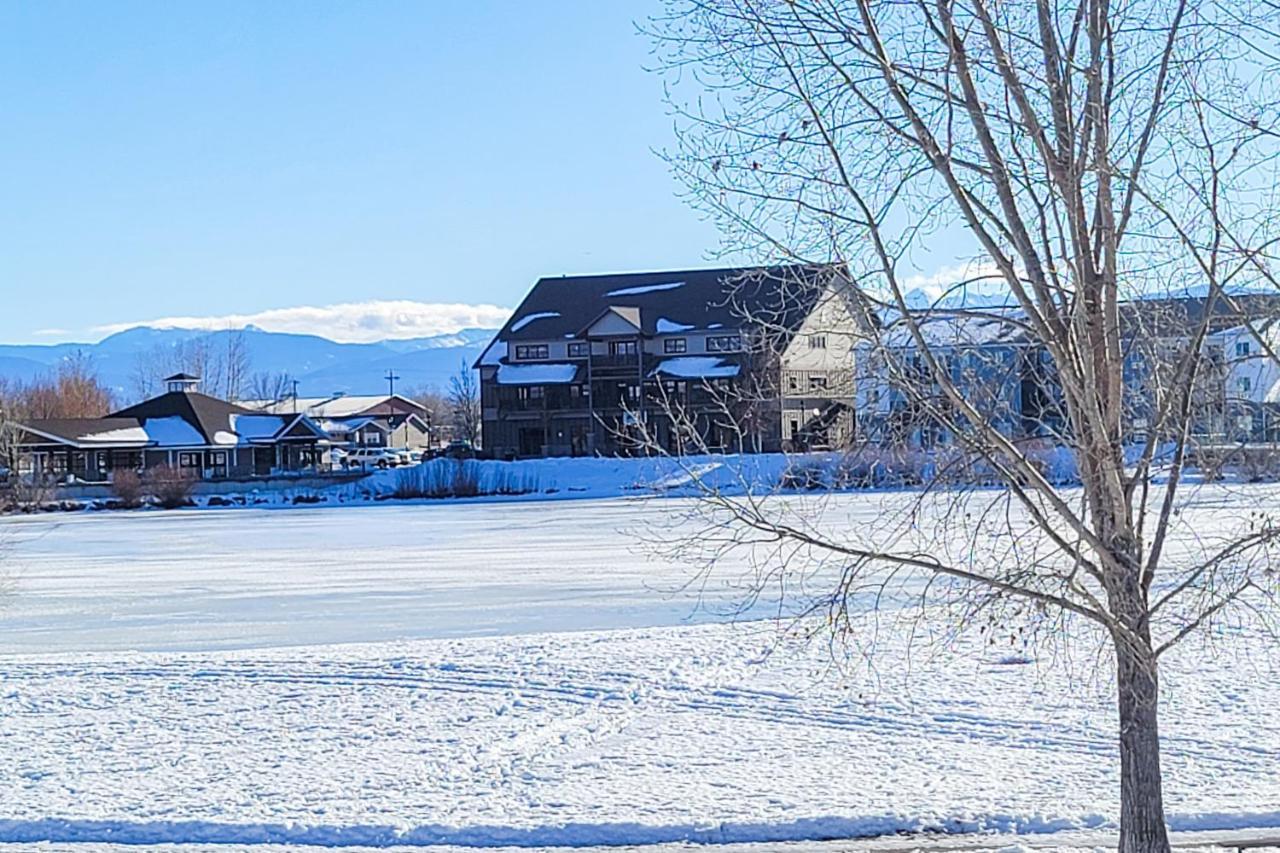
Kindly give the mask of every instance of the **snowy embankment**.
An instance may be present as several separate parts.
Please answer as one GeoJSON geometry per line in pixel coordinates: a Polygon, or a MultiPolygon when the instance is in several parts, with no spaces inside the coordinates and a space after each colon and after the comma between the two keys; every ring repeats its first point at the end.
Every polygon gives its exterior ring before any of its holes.
{"type": "Polygon", "coordinates": [[[683,494],[693,492],[699,485],[737,495],[747,491],[766,493],[777,490],[790,466],[806,460],[832,466],[840,457],[836,454],[789,455],[779,454],[750,454],[742,455],[671,457],[570,457],[508,461],[435,459],[414,467],[379,471],[344,491],[363,497],[391,497],[418,470],[429,480],[446,481],[461,469],[483,496],[532,499],[597,498],[660,494],[683,494]]]}
{"type": "MultiPolygon", "coordinates": [[[[825,643],[800,644],[773,620],[723,622],[749,563],[721,565],[723,582],[681,588],[690,570],[675,556],[635,548],[637,536],[659,524],[683,525],[687,500],[436,504],[322,508],[296,513],[251,510],[24,517],[0,521],[7,595],[0,622],[0,842],[60,841],[519,846],[802,840],[907,831],[1000,830],[1033,833],[1113,825],[1117,795],[1114,700],[1108,674],[1087,644],[1027,655],[967,634],[933,646],[908,644],[913,613],[890,601],[855,625],[863,649],[874,649],[874,671],[851,655],[837,668],[825,643]]],[[[1235,625],[1215,633],[1213,648],[1181,647],[1165,660],[1163,732],[1170,818],[1178,830],[1280,826],[1280,664],[1263,639],[1235,625]]],[[[849,494],[809,506],[803,496],[775,499],[854,528],[901,507],[903,495],[849,494]]],[[[1187,511],[1201,536],[1235,506],[1231,491],[1213,486],[1187,511]]]]}

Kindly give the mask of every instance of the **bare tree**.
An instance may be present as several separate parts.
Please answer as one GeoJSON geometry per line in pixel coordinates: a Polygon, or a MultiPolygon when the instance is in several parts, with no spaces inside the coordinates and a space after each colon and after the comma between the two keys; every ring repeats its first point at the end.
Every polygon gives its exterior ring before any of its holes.
{"type": "Polygon", "coordinates": [[[18,444],[20,437],[20,424],[27,416],[21,401],[21,384],[0,377],[0,468],[5,469],[5,480],[16,475],[19,469],[18,454],[18,444]]]}
{"type": "Polygon", "coordinates": [[[25,431],[23,425],[33,417],[30,407],[32,385],[36,386],[42,393],[34,396],[44,396],[43,391],[52,384],[47,381],[28,384],[0,380],[0,511],[15,509],[30,511],[46,503],[53,494],[53,479],[33,466],[24,471],[22,448],[25,431]]]}
{"type": "Polygon", "coordinates": [[[288,399],[293,395],[295,385],[293,377],[287,371],[272,372],[260,371],[253,374],[249,379],[248,385],[250,398],[257,401],[278,402],[288,399]]]}
{"type": "Polygon", "coordinates": [[[233,402],[242,398],[247,390],[251,359],[244,329],[228,330],[224,335],[222,342],[221,370],[222,374],[222,397],[233,402]]]}
{"type": "Polygon", "coordinates": [[[194,337],[168,344],[159,344],[136,358],[132,375],[133,393],[139,399],[154,396],[162,390],[162,381],[168,375],[183,372],[200,377],[201,390],[209,395],[234,401],[243,397],[250,379],[251,359],[244,330],[229,329],[222,332],[194,337]]]}
{"type": "Polygon", "coordinates": [[[459,371],[450,378],[448,400],[451,412],[455,439],[465,440],[474,445],[478,445],[480,437],[481,413],[479,384],[475,373],[465,361],[460,364],[459,371]]]}
{"type": "Polygon", "coordinates": [[[1181,516],[1215,339],[1227,317],[1242,315],[1240,289],[1273,285],[1280,99],[1276,91],[1276,4],[1262,0],[1207,5],[1179,0],[917,0],[669,0],[667,13],[651,27],[670,78],[679,145],[668,159],[696,205],[720,223],[729,250],[801,262],[840,261],[849,271],[854,299],[884,328],[863,356],[888,398],[884,441],[914,436],[924,456],[919,475],[938,489],[974,479],[979,468],[1004,488],[946,492],[952,521],[921,526],[919,511],[892,512],[867,531],[810,525],[775,502],[705,491],[708,501],[734,521],[733,543],[776,542],[775,561],[821,554],[842,566],[827,602],[832,625],[844,625],[858,591],[908,576],[934,579],[912,588],[963,623],[998,613],[1049,613],[1097,627],[1113,648],[1119,719],[1122,853],[1168,850],[1158,741],[1159,658],[1186,638],[1240,607],[1263,613],[1276,591],[1267,563],[1278,529],[1268,513],[1241,512],[1204,538],[1190,535],[1181,516]],[[986,378],[1031,365],[1041,391],[1040,443],[1030,443],[1026,424],[1009,425],[999,395],[975,394],[966,368],[986,378]],[[1006,308],[979,314],[1010,346],[1010,362],[975,364],[997,350],[934,334],[934,322],[965,323],[975,315],[965,297],[980,285],[1005,297],[1006,308]],[[950,240],[974,271],[955,275],[950,293],[921,302],[913,292],[912,259],[950,240]],[[1045,442],[1068,450],[1079,489],[1068,492],[1047,471],[1038,450],[1045,442]],[[1200,294],[1199,310],[1151,297],[1174,289],[1200,294]],[[947,454],[932,449],[924,433],[945,442],[947,454]]]}
{"type": "Polygon", "coordinates": [[[449,397],[437,388],[428,386],[416,389],[407,396],[411,399],[424,407],[430,435],[432,441],[437,442],[441,439],[449,436],[452,431],[452,413],[453,407],[449,397]]]}
{"type": "Polygon", "coordinates": [[[91,356],[83,352],[78,351],[59,363],[53,373],[14,388],[14,395],[20,402],[22,412],[28,418],[87,418],[102,417],[113,407],[113,393],[99,381],[91,356]]]}

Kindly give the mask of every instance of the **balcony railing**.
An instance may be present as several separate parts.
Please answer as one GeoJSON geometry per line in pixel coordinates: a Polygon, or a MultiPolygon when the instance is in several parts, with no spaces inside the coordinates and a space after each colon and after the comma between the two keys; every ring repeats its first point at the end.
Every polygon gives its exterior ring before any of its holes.
{"type": "Polygon", "coordinates": [[[593,372],[604,371],[639,371],[641,366],[639,354],[628,354],[626,355],[600,355],[592,356],[590,363],[593,372]]]}

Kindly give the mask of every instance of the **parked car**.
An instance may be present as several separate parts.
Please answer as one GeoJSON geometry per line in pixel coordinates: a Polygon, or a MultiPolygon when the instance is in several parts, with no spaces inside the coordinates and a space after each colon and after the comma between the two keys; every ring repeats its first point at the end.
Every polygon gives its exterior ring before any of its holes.
{"type": "Polygon", "coordinates": [[[455,459],[468,459],[475,458],[476,452],[470,441],[459,439],[455,439],[448,444],[441,453],[442,456],[455,459]]]}
{"type": "Polygon", "coordinates": [[[362,447],[349,450],[344,459],[344,464],[349,468],[355,467],[364,468],[373,467],[383,469],[390,467],[397,467],[403,463],[400,454],[396,451],[380,447],[362,447]]]}
{"type": "Polygon", "coordinates": [[[420,460],[415,457],[410,449],[406,448],[390,448],[389,450],[397,456],[400,465],[415,465],[420,460]]]}

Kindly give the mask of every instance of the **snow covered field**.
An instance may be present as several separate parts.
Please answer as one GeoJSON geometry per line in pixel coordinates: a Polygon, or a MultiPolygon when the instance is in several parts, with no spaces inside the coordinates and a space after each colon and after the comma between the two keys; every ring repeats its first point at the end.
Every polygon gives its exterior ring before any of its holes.
{"type": "MultiPolygon", "coordinates": [[[[877,667],[836,666],[827,646],[789,640],[771,620],[724,622],[737,591],[724,586],[679,591],[689,567],[635,548],[634,533],[681,506],[678,501],[617,501],[362,507],[53,516],[0,521],[8,590],[0,630],[0,841],[232,843],[538,845],[806,839],[919,829],[1044,831],[1108,826],[1117,800],[1110,684],[1092,675],[1088,654],[1023,663],[965,636],[937,655],[908,648],[899,632],[878,632],[877,667]]],[[[1214,654],[1188,645],[1167,662],[1164,728],[1169,809],[1175,829],[1280,828],[1280,664],[1259,639],[1243,631],[1216,636],[1214,654]]],[[[883,496],[849,495],[831,504],[840,524],[858,524],[882,511],[883,496]]],[[[1208,500],[1205,517],[1230,504],[1208,500]]]]}

